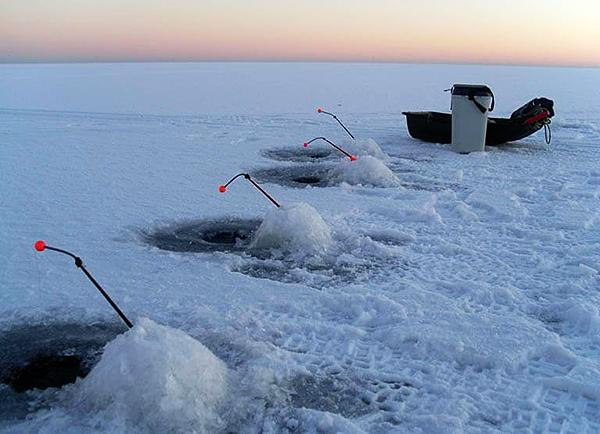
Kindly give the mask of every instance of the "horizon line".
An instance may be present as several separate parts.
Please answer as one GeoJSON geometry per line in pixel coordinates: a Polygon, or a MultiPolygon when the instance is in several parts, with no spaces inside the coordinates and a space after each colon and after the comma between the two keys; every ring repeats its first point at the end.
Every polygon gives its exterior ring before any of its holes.
{"type": "Polygon", "coordinates": [[[600,64],[573,64],[551,63],[521,63],[499,62],[455,61],[437,61],[431,60],[421,61],[399,60],[387,60],[375,59],[371,60],[359,59],[349,59],[339,60],[331,59],[327,60],[309,59],[246,59],[244,58],[236,59],[163,59],[149,58],[151,59],[117,59],[57,60],[35,59],[15,61],[0,59],[0,65],[27,65],[78,64],[105,64],[170,63],[327,63],[368,64],[396,64],[419,65],[440,65],[473,66],[495,66],[528,67],[564,68],[585,69],[596,69],[600,68],[600,64]]]}

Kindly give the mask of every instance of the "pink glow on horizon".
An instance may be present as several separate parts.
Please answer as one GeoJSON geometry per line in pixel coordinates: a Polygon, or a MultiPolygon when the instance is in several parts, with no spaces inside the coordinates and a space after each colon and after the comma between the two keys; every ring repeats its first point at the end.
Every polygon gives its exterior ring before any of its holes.
{"type": "Polygon", "coordinates": [[[319,2],[310,0],[300,4],[259,0],[251,5],[240,1],[193,3],[175,0],[168,6],[154,0],[132,0],[124,5],[114,0],[94,3],[90,1],[77,3],[61,0],[48,4],[25,0],[9,5],[0,5],[0,62],[20,61],[151,60],[246,60],[381,61],[495,63],[600,66],[600,50],[596,49],[600,36],[600,29],[594,18],[600,15],[600,5],[590,0],[575,0],[566,4],[542,8],[539,2],[506,0],[503,8],[491,9],[489,2],[466,0],[425,2],[418,6],[389,1],[366,4],[350,1],[319,2]],[[458,17],[456,11],[462,7],[464,13],[458,17]]]}

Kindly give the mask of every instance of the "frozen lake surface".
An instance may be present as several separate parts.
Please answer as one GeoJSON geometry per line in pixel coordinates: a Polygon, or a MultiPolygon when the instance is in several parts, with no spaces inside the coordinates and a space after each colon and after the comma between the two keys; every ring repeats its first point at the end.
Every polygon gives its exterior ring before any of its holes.
{"type": "Polygon", "coordinates": [[[600,76],[600,70],[445,65],[184,63],[156,64],[0,65],[0,257],[0,431],[7,432],[512,432],[600,432],[600,76]],[[496,116],[505,116],[530,99],[543,95],[556,101],[552,145],[545,145],[542,131],[519,142],[469,155],[452,154],[447,146],[421,143],[408,136],[402,110],[449,110],[449,94],[442,91],[457,82],[489,84],[497,96],[496,116]],[[83,358],[88,376],[64,387],[18,393],[6,384],[17,367],[46,352],[83,358]],[[69,259],[53,252],[37,253],[31,247],[36,238],[77,253],[137,326],[114,339],[121,326],[102,298],[69,259]],[[322,135],[355,151],[355,146],[331,118],[315,113],[317,105],[335,111],[363,144],[371,137],[380,148],[352,163],[318,141],[304,149],[304,141],[322,135]],[[238,172],[249,172],[284,206],[278,210],[241,178],[222,195],[216,188],[238,172]]]}

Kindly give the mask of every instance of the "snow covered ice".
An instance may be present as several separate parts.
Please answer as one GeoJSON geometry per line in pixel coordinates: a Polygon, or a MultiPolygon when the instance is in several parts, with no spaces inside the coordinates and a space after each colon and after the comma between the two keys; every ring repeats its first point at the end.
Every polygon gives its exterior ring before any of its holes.
{"type": "MultiPolygon", "coordinates": [[[[63,387],[17,393],[0,383],[0,432],[181,432],[192,426],[199,432],[600,432],[600,212],[600,102],[598,69],[369,64],[183,64],[0,65],[0,208],[0,343],[29,329],[25,357],[50,337],[57,355],[80,351],[55,323],[112,328],[119,320],[69,258],[49,252],[37,253],[31,247],[36,238],[77,253],[130,318],[152,318],[110,341],[88,376],[63,387]],[[495,91],[498,116],[505,116],[532,97],[545,96],[556,100],[552,145],[545,145],[541,132],[515,144],[466,155],[455,154],[446,146],[417,142],[408,136],[402,110],[448,110],[450,100],[443,90],[456,82],[486,83],[495,91]],[[300,176],[323,175],[323,185],[292,186],[268,177],[260,184],[285,206],[277,210],[245,182],[220,195],[216,187],[233,173],[268,170],[300,176]],[[302,155],[304,139],[322,134],[360,157],[352,163],[336,152],[324,158],[286,160],[286,153],[266,154],[265,149],[296,149],[291,155],[302,155]],[[336,111],[357,138],[371,138],[385,155],[355,152],[339,125],[313,112],[318,105],[336,111]],[[212,240],[229,239],[230,248],[188,248],[198,228],[212,240]],[[142,235],[158,232],[173,249],[157,248],[142,235]],[[222,227],[245,231],[243,244],[219,234],[222,227]],[[335,181],[329,171],[337,164],[357,173],[339,172],[335,181]],[[37,333],[45,325],[50,336],[37,333]]],[[[18,359],[3,353],[0,367],[18,359]]]]}

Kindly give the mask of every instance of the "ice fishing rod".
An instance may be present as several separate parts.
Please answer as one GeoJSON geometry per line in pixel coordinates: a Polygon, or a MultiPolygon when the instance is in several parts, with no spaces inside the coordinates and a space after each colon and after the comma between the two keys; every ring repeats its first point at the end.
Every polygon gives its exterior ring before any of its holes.
{"type": "Polygon", "coordinates": [[[37,240],[34,245],[35,250],[39,252],[46,250],[52,250],[67,255],[74,259],[76,267],[81,269],[86,276],[100,292],[119,316],[128,327],[132,329],[133,325],[121,310],[94,278],[85,267],[80,257],[77,256],[72,253],[62,249],[49,246],[42,240],[37,240]]]}
{"type": "Polygon", "coordinates": [[[278,202],[259,185],[249,174],[245,173],[239,173],[231,179],[224,185],[220,185],[218,189],[220,193],[224,193],[227,191],[227,187],[234,181],[238,178],[243,176],[247,180],[258,190],[271,202],[278,208],[282,207],[278,202]]]}
{"type": "Polygon", "coordinates": [[[305,141],[303,145],[306,149],[309,145],[309,144],[317,140],[322,140],[326,142],[348,157],[351,161],[355,161],[359,158],[358,157],[350,154],[346,151],[331,141],[324,137],[319,136],[312,139],[306,142],[305,141]]]}
{"type": "Polygon", "coordinates": [[[347,128],[339,119],[335,114],[328,112],[319,107],[318,109],[317,107],[317,113],[323,113],[332,116],[343,128],[351,138],[355,140],[355,138],[353,135],[347,128]]]}

